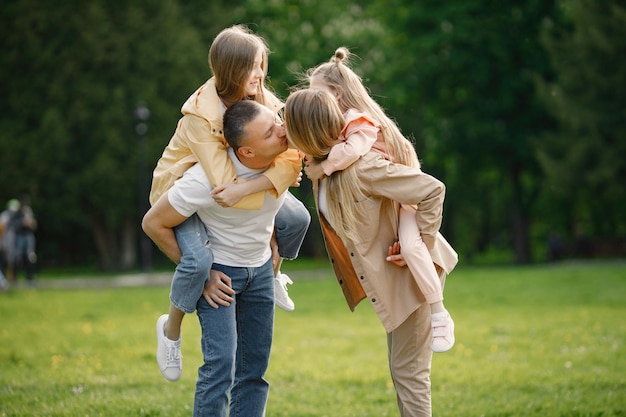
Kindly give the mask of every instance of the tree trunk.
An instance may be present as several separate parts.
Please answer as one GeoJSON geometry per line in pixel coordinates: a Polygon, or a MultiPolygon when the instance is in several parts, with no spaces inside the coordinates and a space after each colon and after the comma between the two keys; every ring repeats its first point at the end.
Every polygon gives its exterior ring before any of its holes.
{"type": "Polygon", "coordinates": [[[513,247],[516,263],[521,264],[526,264],[531,262],[529,220],[527,207],[524,203],[524,192],[520,178],[522,170],[520,164],[515,164],[512,168],[512,233],[513,247]]]}
{"type": "Polygon", "coordinates": [[[522,211],[520,207],[513,207],[512,219],[513,243],[513,248],[514,250],[516,263],[521,264],[526,264],[531,262],[529,231],[529,225],[528,216],[522,211]]]}
{"type": "Polygon", "coordinates": [[[129,218],[124,219],[121,230],[114,230],[104,222],[104,219],[96,214],[92,214],[90,218],[97,254],[99,268],[103,271],[110,271],[127,270],[132,268],[136,265],[137,259],[137,230],[138,226],[129,218]]]}

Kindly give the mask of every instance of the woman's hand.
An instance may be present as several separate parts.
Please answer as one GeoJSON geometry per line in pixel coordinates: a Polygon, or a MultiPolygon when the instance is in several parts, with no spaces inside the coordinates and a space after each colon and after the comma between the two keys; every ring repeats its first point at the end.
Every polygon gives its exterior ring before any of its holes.
{"type": "Polygon", "coordinates": [[[388,252],[386,260],[394,264],[399,267],[403,267],[406,266],[406,262],[403,257],[401,253],[401,248],[400,244],[397,240],[396,242],[388,248],[388,252]]]}
{"type": "Polygon", "coordinates": [[[231,288],[231,279],[225,274],[219,271],[211,270],[210,273],[210,277],[205,284],[202,295],[210,306],[216,309],[220,306],[228,307],[234,300],[235,291],[231,288]]]}

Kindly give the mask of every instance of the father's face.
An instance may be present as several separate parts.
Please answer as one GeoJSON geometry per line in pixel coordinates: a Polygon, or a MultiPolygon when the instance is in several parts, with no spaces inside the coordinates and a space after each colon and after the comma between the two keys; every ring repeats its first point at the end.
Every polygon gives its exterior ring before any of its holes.
{"type": "Polygon", "coordinates": [[[271,110],[263,106],[256,118],[251,121],[245,128],[246,134],[242,145],[250,148],[254,151],[254,155],[258,162],[270,164],[277,155],[287,150],[288,144],[284,128],[271,110]]]}

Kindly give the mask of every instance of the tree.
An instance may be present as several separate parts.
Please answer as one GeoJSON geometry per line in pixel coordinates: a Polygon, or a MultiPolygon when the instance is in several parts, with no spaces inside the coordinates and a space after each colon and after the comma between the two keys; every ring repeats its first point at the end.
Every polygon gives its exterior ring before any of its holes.
{"type": "Polygon", "coordinates": [[[0,178],[4,198],[28,191],[40,221],[39,240],[55,242],[42,255],[63,264],[96,261],[103,270],[133,267],[136,261],[137,243],[141,214],[138,209],[138,169],[140,158],[147,158],[151,167],[169,139],[179,116],[176,110],[193,89],[206,75],[206,47],[201,44],[195,30],[184,24],[177,2],[170,0],[159,2],[142,1],[121,4],[104,1],[49,3],[30,0],[19,0],[3,6],[2,23],[1,92],[3,96],[0,139],[0,165],[16,174],[14,178],[0,178]],[[133,110],[139,101],[146,101],[152,114],[146,139],[150,142],[147,155],[140,155],[134,130],[133,110]]]}
{"type": "Polygon", "coordinates": [[[622,58],[626,55],[626,7],[619,1],[566,0],[559,4],[567,22],[564,26],[548,20],[544,28],[543,42],[549,52],[557,77],[550,81],[539,81],[540,90],[549,110],[559,122],[560,130],[544,136],[538,146],[541,164],[547,174],[546,189],[561,203],[559,207],[564,213],[566,233],[575,238],[580,234],[611,240],[622,240],[626,234],[626,198],[624,187],[626,180],[626,66],[622,58]]]}
{"type": "Polygon", "coordinates": [[[554,14],[552,1],[498,2],[479,0],[446,2],[424,1],[409,4],[398,0],[384,3],[384,9],[375,9],[389,25],[391,37],[385,40],[388,51],[394,52],[396,57],[388,57],[389,65],[385,67],[389,107],[397,109],[398,120],[405,130],[416,132],[418,148],[426,170],[444,179],[448,187],[446,206],[447,223],[463,240],[451,238],[462,251],[483,250],[493,244],[498,236],[511,243],[517,262],[530,262],[530,241],[533,207],[539,192],[541,173],[534,152],[533,139],[554,125],[536,98],[533,82],[535,76],[548,77],[551,73],[545,51],[538,42],[540,23],[554,14]]]}

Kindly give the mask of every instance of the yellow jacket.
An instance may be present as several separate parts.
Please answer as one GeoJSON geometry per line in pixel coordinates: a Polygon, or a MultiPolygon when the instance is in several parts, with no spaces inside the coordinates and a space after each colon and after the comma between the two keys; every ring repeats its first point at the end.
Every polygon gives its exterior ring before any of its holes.
{"type": "MultiPolygon", "coordinates": [[[[153,178],[150,196],[150,203],[155,204],[159,197],[166,192],[185,171],[197,162],[201,164],[210,182],[214,187],[223,184],[237,181],[235,169],[226,152],[228,145],[223,134],[223,114],[222,105],[215,87],[215,79],[211,78],[191,95],[183,105],[181,111],[183,116],[179,121],[176,130],[153,171],[153,178]]],[[[302,167],[299,153],[295,150],[289,149],[277,157],[273,164],[264,174],[274,185],[276,196],[285,191],[296,179],[302,167]]],[[[234,207],[245,209],[258,209],[263,205],[264,191],[243,197],[234,207]]],[[[264,95],[266,106],[276,113],[282,109],[283,103],[266,89],[264,95]]]]}

